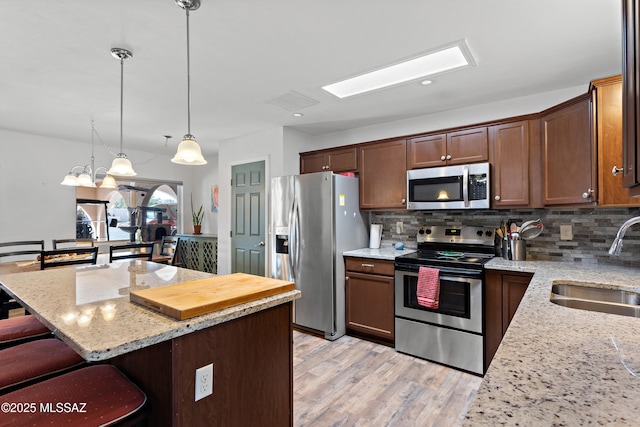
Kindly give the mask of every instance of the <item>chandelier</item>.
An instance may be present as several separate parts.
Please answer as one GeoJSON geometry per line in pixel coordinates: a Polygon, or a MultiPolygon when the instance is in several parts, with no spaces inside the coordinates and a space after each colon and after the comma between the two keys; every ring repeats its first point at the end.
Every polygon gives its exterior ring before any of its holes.
{"type": "Polygon", "coordinates": [[[94,138],[95,130],[94,123],[92,120],[91,151],[91,157],[90,164],[82,166],[81,165],[73,166],[61,183],[63,185],[89,187],[96,188],[97,175],[99,171],[104,171],[105,175],[99,188],[116,188],[116,180],[110,175],[105,167],[98,167],[96,170],[94,163],[94,138]]]}

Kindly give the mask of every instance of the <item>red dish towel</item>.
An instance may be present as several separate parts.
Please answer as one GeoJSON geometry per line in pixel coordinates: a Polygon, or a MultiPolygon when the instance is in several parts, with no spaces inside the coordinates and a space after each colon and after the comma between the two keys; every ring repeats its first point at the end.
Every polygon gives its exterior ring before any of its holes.
{"type": "Polygon", "coordinates": [[[420,266],[419,271],[416,296],[417,296],[418,304],[425,307],[433,309],[438,309],[439,305],[440,279],[439,281],[439,269],[420,266]]]}

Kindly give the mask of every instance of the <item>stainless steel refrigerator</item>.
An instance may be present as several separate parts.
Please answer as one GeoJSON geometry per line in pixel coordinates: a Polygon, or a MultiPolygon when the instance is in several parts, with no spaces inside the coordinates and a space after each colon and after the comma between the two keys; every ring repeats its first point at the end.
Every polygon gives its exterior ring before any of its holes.
{"type": "Polygon", "coordinates": [[[359,210],[359,198],[358,179],[334,174],[330,171],[308,174],[278,177],[271,179],[270,214],[270,275],[274,278],[293,281],[302,294],[294,303],[294,325],[324,334],[326,339],[335,340],[345,334],[345,272],[342,252],[368,247],[368,228],[359,210]]]}

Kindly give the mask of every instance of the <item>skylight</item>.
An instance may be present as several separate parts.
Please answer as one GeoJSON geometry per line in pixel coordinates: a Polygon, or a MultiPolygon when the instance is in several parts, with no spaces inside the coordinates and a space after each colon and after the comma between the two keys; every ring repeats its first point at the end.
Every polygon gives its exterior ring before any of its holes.
{"type": "Polygon", "coordinates": [[[441,73],[476,65],[475,61],[465,41],[463,40],[449,45],[421,56],[370,72],[322,87],[326,91],[340,98],[344,98],[392,86],[441,73]]]}

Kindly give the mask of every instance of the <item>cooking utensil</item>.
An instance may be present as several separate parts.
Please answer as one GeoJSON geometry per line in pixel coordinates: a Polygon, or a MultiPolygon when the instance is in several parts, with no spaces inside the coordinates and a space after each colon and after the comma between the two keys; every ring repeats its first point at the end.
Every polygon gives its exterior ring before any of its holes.
{"type": "Polygon", "coordinates": [[[543,225],[539,219],[532,221],[528,221],[522,224],[520,228],[520,237],[525,240],[533,239],[541,234],[544,229],[543,225]]]}

